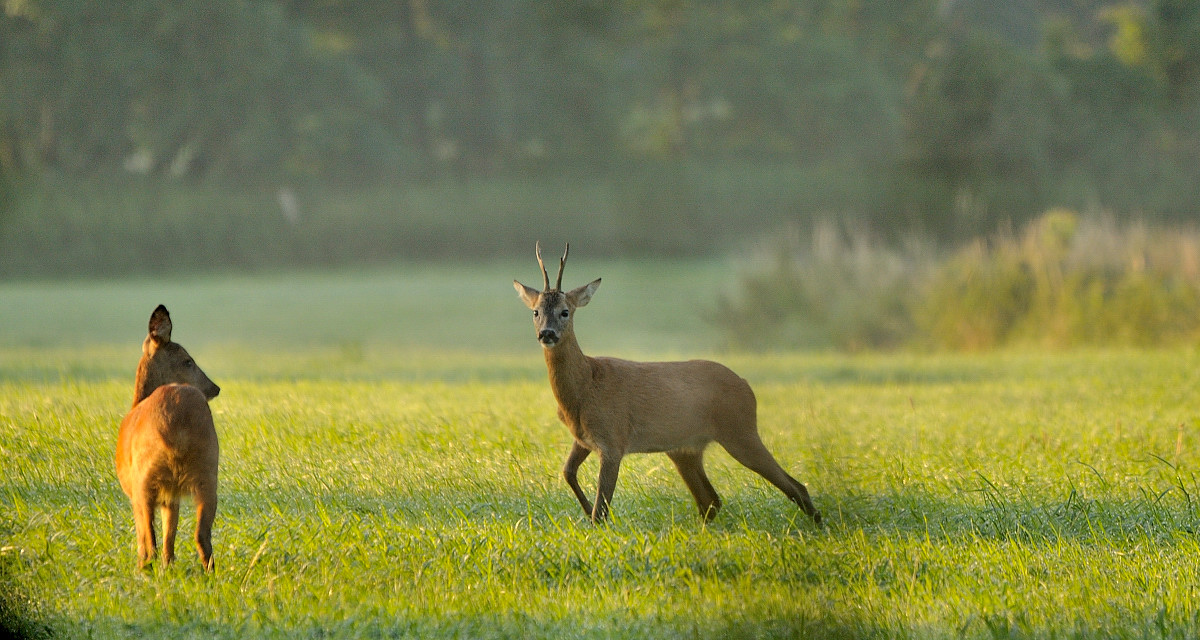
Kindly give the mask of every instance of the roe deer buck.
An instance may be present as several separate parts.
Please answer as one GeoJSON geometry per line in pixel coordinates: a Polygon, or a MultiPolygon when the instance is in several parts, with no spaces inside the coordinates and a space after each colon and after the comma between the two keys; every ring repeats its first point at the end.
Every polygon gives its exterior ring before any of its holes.
{"type": "Polygon", "coordinates": [[[123,491],[131,500],[136,529],[139,567],[144,568],[151,562],[156,552],[154,513],[156,507],[161,507],[163,532],[162,560],[164,565],[172,563],[181,497],[191,496],[196,504],[197,516],[195,539],[203,569],[213,570],[211,530],[217,507],[218,440],[208,402],[221,391],[201,370],[183,347],[171,341],[172,322],[166,308],[159,304],[150,317],[148,334],[143,343],[143,353],[137,369],[133,407],[120,424],[116,454],[116,469],[123,491]]]}
{"type": "Polygon", "coordinates": [[[640,362],[584,355],[574,335],[573,322],[575,311],[588,303],[600,285],[601,279],[564,293],[561,289],[562,276],[569,249],[569,242],[560,261],[557,282],[552,290],[538,244],[534,246],[543,277],[542,292],[514,281],[515,290],[533,313],[537,338],[543,347],[550,383],[558,405],[558,416],[575,438],[562,474],[590,519],[599,523],[607,517],[623,456],[630,453],[665,452],[675,465],[694,498],[703,519],[712,520],[722,504],[705,473],[702,458],[705,447],[715,439],[739,462],[771,482],[818,524],[821,516],[814,507],[805,486],[786,473],[760,440],[756,420],[756,398],[748,383],[723,365],[702,359],[683,362],[640,362]],[[601,456],[596,502],[593,507],[577,481],[577,470],[593,450],[601,456]]]}

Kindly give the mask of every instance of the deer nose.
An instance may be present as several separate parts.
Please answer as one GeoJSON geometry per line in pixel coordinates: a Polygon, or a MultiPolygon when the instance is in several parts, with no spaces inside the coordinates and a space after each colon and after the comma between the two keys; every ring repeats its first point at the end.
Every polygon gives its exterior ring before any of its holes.
{"type": "Polygon", "coordinates": [[[558,334],[554,330],[548,329],[542,329],[538,335],[538,339],[542,344],[551,345],[555,344],[558,340],[558,334]]]}
{"type": "Polygon", "coordinates": [[[211,387],[207,391],[206,395],[209,400],[215,398],[219,394],[221,390],[219,386],[215,384],[211,384],[211,387]]]}

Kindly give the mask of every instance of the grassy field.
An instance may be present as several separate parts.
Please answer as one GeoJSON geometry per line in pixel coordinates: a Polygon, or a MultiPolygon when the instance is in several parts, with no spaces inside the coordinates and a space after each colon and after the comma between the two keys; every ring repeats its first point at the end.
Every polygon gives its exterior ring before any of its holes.
{"type": "MultiPolygon", "coordinates": [[[[712,524],[702,525],[685,488],[665,456],[634,456],[623,465],[610,526],[588,524],[559,474],[570,438],[558,421],[527,313],[508,284],[511,277],[537,283],[536,267],[382,269],[374,272],[0,286],[0,572],[10,599],[36,630],[49,629],[64,637],[677,637],[788,638],[1195,637],[1200,631],[1197,609],[1200,430],[1194,391],[1200,360],[1197,350],[945,355],[713,354],[719,338],[700,318],[727,269],[722,264],[595,264],[581,257],[567,269],[567,286],[604,275],[604,285],[576,324],[585,350],[641,357],[714,356],[750,379],[759,397],[760,431],[783,465],[808,486],[827,523],[816,528],[781,494],[714,446],[708,457],[709,473],[726,506],[712,524]],[[177,565],[144,573],[135,569],[132,517],[112,471],[116,425],[130,402],[133,372],[149,312],[160,301],[172,308],[176,335],[224,391],[213,403],[222,448],[221,503],[214,531],[217,574],[202,575],[189,540],[181,536],[177,565]]],[[[596,462],[583,466],[584,486],[594,487],[596,462]]]]}

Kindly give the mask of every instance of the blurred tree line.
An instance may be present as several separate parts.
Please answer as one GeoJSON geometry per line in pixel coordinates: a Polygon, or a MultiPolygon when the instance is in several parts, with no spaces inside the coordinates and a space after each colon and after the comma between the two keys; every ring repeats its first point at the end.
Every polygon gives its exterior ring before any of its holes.
{"type": "Polygon", "coordinates": [[[76,173],[118,168],[179,176],[211,175],[253,180],[287,173],[359,181],[386,175],[428,176],[444,170],[470,175],[567,162],[604,168],[632,157],[704,158],[743,154],[787,158],[840,153],[866,157],[886,155],[896,143],[902,97],[898,90],[928,41],[932,2],[879,2],[862,9],[846,1],[740,2],[521,0],[212,0],[200,3],[141,0],[112,4],[74,0],[4,0],[2,79],[3,160],[6,170],[55,168],[76,173]]]}
{"type": "Polygon", "coordinates": [[[225,0],[185,1],[0,0],[0,199],[36,175],[108,180],[113,176],[239,186],[310,181],[347,186],[557,174],[599,175],[634,184],[621,206],[672,220],[707,202],[702,185],[713,176],[695,167],[742,167],[725,180],[765,175],[754,167],[805,166],[817,185],[854,185],[828,201],[792,197],[770,215],[794,218],[824,214],[857,217],[886,236],[920,232],[948,242],[990,231],[1003,221],[1021,222],[1055,205],[1176,219],[1195,218],[1200,195],[1200,4],[1192,0],[731,0],[225,0]]]}

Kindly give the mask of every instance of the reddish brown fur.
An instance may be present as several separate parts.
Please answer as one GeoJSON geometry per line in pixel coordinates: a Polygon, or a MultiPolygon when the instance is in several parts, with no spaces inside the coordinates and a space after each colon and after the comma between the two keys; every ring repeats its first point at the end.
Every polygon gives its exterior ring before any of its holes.
{"type": "Polygon", "coordinates": [[[161,304],[151,316],[149,333],[143,344],[143,355],[138,367],[133,407],[120,424],[116,454],[116,470],[123,490],[131,501],[137,534],[139,567],[147,567],[156,552],[154,510],[161,507],[164,535],[162,554],[163,565],[173,562],[180,498],[191,497],[197,506],[196,544],[204,570],[213,570],[211,530],[217,507],[218,441],[208,401],[221,391],[195,363],[183,347],[170,341],[171,323],[167,310],[161,304]]]}
{"type": "MultiPolygon", "coordinates": [[[[665,452],[671,458],[691,491],[703,518],[712,519],[722,504],[704,472],[702,454],[709,442],[717,441],[738,461],[770,481],[818,523],[821,516],[813,506],[806,488],[783,470],[763,444],[757,432],[756,399],[748,383],[722,364],[704,360],[680,362],[640,362],[583,355],[572,328],[576,309],[587,304],[599,286],[600,279],[569,292],[549,288],[549,277],[542,266],[546,290],[540,292],[514,281],[517,292],[533,313],[539,340],[543,345],[551,386],[558,404],[558,414],[576,441],[564,467],[564,476],[583,508],[595,522],[606,518],[623,456],[630,453],[665,452]],[[596,502],[594,507],[578,484],[577,469],[593,450],[601,460],[596,502]]],[[[566,256],[560,260],[559,283],[566,256]]]]}

